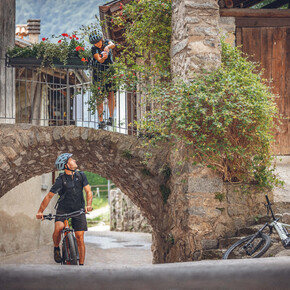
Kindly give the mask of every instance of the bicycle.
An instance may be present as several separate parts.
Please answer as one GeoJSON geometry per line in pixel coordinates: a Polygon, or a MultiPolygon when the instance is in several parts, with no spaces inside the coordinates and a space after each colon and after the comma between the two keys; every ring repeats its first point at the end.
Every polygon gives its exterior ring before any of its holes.
{"type": "Polygon", "coordinates": [[[269,248],[271,244],[271,240],[270,236],[273,232],[273,228],[275,229],[279,236],[285,249],[290,249],[290,235],[285,227],[290,227],[290,225],[283,223],[279,222],[279,218],[276,218],[274,214],[272,209],[271,204],[267,195],[265,197],[267,202],[266,206],[268,215],[270,210],[272,218],[271,224],[267,222],[254,234],[246,237],[237,242],[230,247],[225,253],[221,259],[228,259],[251,258],[258,258],[265,254],[269,248]],[[263,231],[268,227],[269,229],[269,234],[263,233],[263,231]]]}
{"type": "Polygon", "coordinates": [[[79,255],[77,243],[74,231],[69,225],[69,223],[68,219],[74,217],[75,217],[85,212],[84,209],[79,209],[81,210],[76,211],[66,214],[58,215],[54,214],[43,215],[43,218],[48,220],[52,220],[56,218],[57,217],[63,217],[65,218],[64,223],[64,227],[61,233],[62,237],[62,260],[61,264],[68,265],[77,265],[79,260],[79,255]]]}

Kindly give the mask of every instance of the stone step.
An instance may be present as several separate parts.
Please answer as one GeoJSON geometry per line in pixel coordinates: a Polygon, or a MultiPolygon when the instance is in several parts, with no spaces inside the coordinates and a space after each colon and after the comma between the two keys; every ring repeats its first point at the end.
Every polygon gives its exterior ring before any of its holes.
{"type": "Polygon", "coordinates": [[[224,249],[213,249],[211,250],[203,250],[202,254],[202,258],[200,259],[205,260],[218,260],[222,259],[223,256],[226,250],[224,249]]]}

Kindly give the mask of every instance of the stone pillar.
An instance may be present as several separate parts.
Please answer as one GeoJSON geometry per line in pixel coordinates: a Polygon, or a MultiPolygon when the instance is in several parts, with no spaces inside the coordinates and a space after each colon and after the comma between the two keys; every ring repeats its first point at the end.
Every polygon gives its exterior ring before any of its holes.
{"type": "MultiPolygon", "coordinates": [[[[255,218],[266,215],[264,192],[259,192],[254,185],[247,185],[224,183],[221,174],[201,165],[192,165],[193,161],[189,159],[180,164],[179,160],[186,160],[188,156],[186,149],[180,147],[179,151],[172,153],[170,159],[171,177],[169,183],[171,192],[164,206],[161,218],[156,225],[153,225],[152,242],[153,259],[154,263],[182,262],[187,261],[199,260],[208,258],[210,252],[217,252],[217,256],[221,258],[219,250],[219,240],[234,236],[238,230],[255,223],[255,218]]],[[[272,193],[269,193],[269,199],[273,199],[272,193]]]]}
{"type": "Polygon", "coordinates": [[[8,48],[13,48],[15,41],[15,0],[1,0],[0,5],[0,17],[1,21],[0,28],[0,123],[15,123],[15,85],[14,70],[10,67],[6,67],[6,53],[8,48]]]}
{"type": "Polygon", "coordinates": [[[187,80],[194,78],[194,73],[202,73],[205,71],[212,71],[219,67],[221,62],[221,52],[219,34],[219,7],[216,0],[172,0],[172,29],[171,52],[171,70],[173,78],[180,77],[187,80]]]}

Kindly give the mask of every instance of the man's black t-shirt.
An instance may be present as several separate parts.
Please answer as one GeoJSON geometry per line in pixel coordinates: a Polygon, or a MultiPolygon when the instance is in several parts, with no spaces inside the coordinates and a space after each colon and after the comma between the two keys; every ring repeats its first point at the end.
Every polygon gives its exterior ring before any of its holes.
{"type": "Polygon", "coordinates": [[[86,176],[83,172],[79,171],[81,175],[81,179],[77,174],[71,175],[63,174],[66,181],[66,185],[64,185],[63,178],[61,175],[57,177],[56,181],[52,187],[51,186],[50,192],[60,195],[60,201],[58,206],[58,210],[59,209],[70,212],[78,210],[85,207],[83,195],[83,187],[89,184],[86,176]],[[64,198],[61,197],[65,194],[64,198]]]}

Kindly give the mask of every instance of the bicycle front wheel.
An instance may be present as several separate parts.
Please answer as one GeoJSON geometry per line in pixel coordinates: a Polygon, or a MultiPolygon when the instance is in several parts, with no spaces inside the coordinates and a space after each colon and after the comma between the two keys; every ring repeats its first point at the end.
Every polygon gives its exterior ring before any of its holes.
{"type": "Polygon", "coordinates": [[[64,264],[77,265],[77,250],[75,245],[74,238],[73,234],[70,231],[65,237],[63,241],[63,262],[64,264]]]}
{"type": "Polygon", "coordinates": [[[249,236],[242,239],[231,246],[225,253],[223,257],[223,259],[237,259],[254,258],[258,258],[262,256],[269,248],[271,243],[271,237],[265,234],[261,233],[255,237],[250,243],[250,240],[255,236],[253,235],[249,236]]]}

